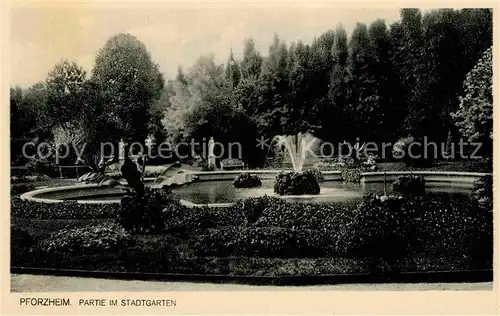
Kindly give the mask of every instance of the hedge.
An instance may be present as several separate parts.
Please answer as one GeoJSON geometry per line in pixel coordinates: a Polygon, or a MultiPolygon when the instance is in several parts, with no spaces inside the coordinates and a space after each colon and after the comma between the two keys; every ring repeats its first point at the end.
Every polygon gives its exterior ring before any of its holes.
{"type": "Polygon", "coordinates": [[[114,218],[117,216],[119,209],[119,204],[84,204],[73,201],[65,201],[57,203],[43,203],[32,201],[22,200],[16,197],[11,199],[11,216],[20,218],[43,219],[83,219],[106,218],[114,218]]]}
{"type": "Polygon", "coordinates": [[[214,256],[218,257],[237,256],[280,258],[317,257],[324,257],[336,255],[335,248],[335,235],[323,230],[265,227],[225,227],[222,228],[204,231],[195,237],[196,241],[193,248],[197,256],[214,256]]]}
{"type": "Polygon", "coordinates": [[[11,175],[10,180],[11,184],[23,183],[30,182],[49,181],[50,179],[51,178],[46,175],[42,175],[33,174],[29,175],[11,175]]]}

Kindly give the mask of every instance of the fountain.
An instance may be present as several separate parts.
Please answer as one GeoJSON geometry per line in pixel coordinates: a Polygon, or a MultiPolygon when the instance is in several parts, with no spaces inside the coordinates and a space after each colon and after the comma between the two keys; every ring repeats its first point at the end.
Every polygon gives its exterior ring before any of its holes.
{"type": "Polygon", "coordinates": [[[284,146],[288,154],[292,164],[294,172],[300,173],[302,170],[308,154],[311,150],[318,139],[309,133],[299,133],[296,135],[279,135],[274,137],[273,141],[277,142],[276,143],[276,147],[280,149],[284,146]]]}
{"type": "Polygon", "coordinates": [[[312,150],[314,144],[318,139],[308,133],[299,133],[296,135],[279,135],[274,138],[277,147],[280,148],[284,147],[289,157],[293,167],[293,172],[282,172],[277,175],[274,187],[274,192],[280,195],[302,195],[306,194],[311,195],[316,195],[320,193],[320,189],[319,182],[314,173],[307,171],[303,171],[304,165],[306,161],[308,153],[312,150]]]}

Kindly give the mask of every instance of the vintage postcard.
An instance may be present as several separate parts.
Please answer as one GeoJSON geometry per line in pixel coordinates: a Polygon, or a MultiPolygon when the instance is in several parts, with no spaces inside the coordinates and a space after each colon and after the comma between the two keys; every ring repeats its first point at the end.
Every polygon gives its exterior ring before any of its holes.
{"type": "Polygon", "coordinates": [[[494,1],[465,3],[285,2],[58,2],[14,1],[2,5],[2,70],[5,149],[3,233],[3,314],[239,314],[362,315],[385,314],[497,314],[499,310],[495,245],[494,186],[494,91],[499,91],[496,76],[498,4],[494,1]]]}

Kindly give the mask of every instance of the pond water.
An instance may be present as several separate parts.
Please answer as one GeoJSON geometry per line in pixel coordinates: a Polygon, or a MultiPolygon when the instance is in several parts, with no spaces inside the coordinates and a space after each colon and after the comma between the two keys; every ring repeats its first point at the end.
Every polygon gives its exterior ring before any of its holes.
{"type": "MultiPolygon", "coordinates": [[[[239,200],[252,197],[269,196],[277,196],[273,191],[274,180],[262,180],[262,187],[245,189],[241,188],[234,188],[233,184],[231,180],[224,180],[220,181],[207,181],[195,182],[188,185],[177,188],[172,190],[184,200],[197,204],[229,203],[233,203],[239,200]]],[[[342,181],[326,181],[321,184],[321,191],[319,195],[281,196],[288,201],[297,201],[309,203],[341,202],[356,201],[361,200],[363,196],[368,193],[384,194],[384,183],[347,184],[342,181]]],[[[116,188],[95,187],[89,188],[81,187],[83,188],[69,191],[55,191],[38,194],[38,197],[52,199],[97,201],[119,201],[123,195],[123,190],[116,188]]],[[[426,191],[430,193],[437,192],[468,194],[471,189],[457,186],[450,186],[449,183],[445,185],[431,184],[426,187],[426,191]]],[[[392,185],[387,183],[387,191],[390,195],[392,191],[392,185]]]]}
{"type": "MultiPolygon", "coordinates": [[[[234,188],[232,181],[224,181],[196,182],[184,187],[176,188],[174,191],[184,199],[197,204],[218,203],[228,203],[235,202],[241,199],[253,197],[258,197],[266,195],[271,196],[277,196],[273,191],[273,186],[274,180],[263,180],[261,188],[234,188]]],[[[321,188],[320,195],[300,196],[284,196],[289,200],[298,200],[306,202],[323,202],[349,200],[363,197],[365,190],[361,185],[346,185],[342,182],[330,181],[321,184],[321,188]]],[[[383,192],[383,184],[381,187],[383,192]]]]}
{"type": "MultiPolygon", "coordinates": [[[[277,196],[273,191],[273,186],[274,180],[263,180],[261,188],[249,188],[251,189],[234,188],[232,181],[222,181],[196,182],[184,187],[181,187],[174,190],[182,199],[187,200],[196,204],[223,203],[232,203],[244,198],[264,196],[277,196]]],[[[319,195],[301,196],[281,196],[290,201],[296,201],[312,203],[321,203],[335,201],[342,202],[362,199],[363,195],[370,193],[383,194],[384,190],[384,183],[347,184],[342,181],[329,181],[321,183],[321,190],[319,195]]],[[[442,192],[455,194],[460,193],[467,194],[471,189],[457,187],[443,186],[430,186],[426,188],[426,192],[442,192]]],[[[392,193],[392,185],[387,183],[387,193],[392,193]]]]}

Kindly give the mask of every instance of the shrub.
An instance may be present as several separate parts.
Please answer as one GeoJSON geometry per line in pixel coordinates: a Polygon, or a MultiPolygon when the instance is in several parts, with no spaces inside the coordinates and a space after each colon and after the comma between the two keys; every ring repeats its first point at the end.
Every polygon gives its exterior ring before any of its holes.
{"type": "Polygon", "coordinates": [[[23,258],[27,256],[29,250],[33,244],[34,240],[32,236],[27,232],[17,227],[11,227],[10,238],[10,242],[11,264],[16,265],[22,262],[23,258]]]}
{"type": "Polygon", "coordinates": [[[246,224],[246,220],[240,209],[235,207],[224,208],[212,207],[184,207],[182,206],[178,208],[166,208],[163,212],[163,217],[165,224],[165,231],[171,234],[175,234],[190,237],[193,233],[193,231],[206,228],[214,228],[228,226],[238,226],[246,224]]]}
{"type": "Polygon", "coordinates": [[[46,203],[22,200],[17,197],[11,199],[11,216],[20,218],[43,219],[81,219],[104,218],[115,218],[118,213],[119,205],[115,204],[82,204],[75,201],[65,201],[57,203],[46,203]]]}
{"type": "Polygon", "coordinates": [[[179,198],[171,192],[171,190],[167,188],[163,189],[154,189],[146,187],[144,189],[144,195],[140,196],[126,196],[122,198],[120,205],[120,211],[118,215],[118,221],[126,230],[136,232],[161,232],[165,227],[165,222],[163,216],[165,208],[171,209],[180,208],[181,206],[179,198]]]}
{"type": "Polygon", "coordinates": [[[316,180],[319,184],[320,183],[324,181],[324,177],[322,172],[319,169],[315,168],[308,168],[310,169],[306,169],[303,173],[312,175],[316,180]]]}
{"type": "Polygon", "coordinates": [[[412,249],[424,251],[429,255],[440,256],[445,248],[448,257],[459,257],[468,258],[471,265],[484,267],[485,263],[492,263],[493,247],[493,214],[492,209],[488,210],[477,207],[472,198],[466,196],[441,194],[441,195],[426,196],[413,203],[414,212],[411,221],[411,230],[408,235],[412,244],[412,249]]]}
{"type": "Polygon", "coordinates": [[[127,248],[120,251],[120,258],[126,271],[129,272],[141,272],[162,273],[173,271],[175,271],[175,267],[178,265],[182,255],[176,247],[179,242],[180,241],[167,235],[151,235],[146,238],[140,238],[143,236],[136,236],[134,243],[127,248]]]}
{"type": "Polygon", "coordinates": [[[346,225],[352,217],[353,211],[349,209],[345,206],[337,203],[328,203],[322,204],[293,202],[293,203],[281,201],[264,208],[264,212],[255,224],[257,226],[270,226],[287,228],[322,229],[326,230],[332,234],[336,234],[341,226],[346,225]]]}
{"type": "Polygon", "coordinates": [[[393,191],[401,194],[408,197],[412,197],[423,196],[425,193],[425,181],[423,177],[417,176],[401,176],[392,183],[393,191]]]}
{"type": "Polygon", "coordinates": [[[337,244],[337,251],[347,256],[362,257],[367,257],[375,259],[384,259],[391,262],[404,255],[405,246],[406,240],[405,239],[401,221],[403,217],[404,199],[400,199],[395,197],[389,197],[367,196],[359,205],[351,222],[342,227],[337,244]]]}
{"type": "Polygon", "coordinates": [[[223,257],[236,256],[277,258],[310,257],[326,256],[334,254],[334,243],[329,234],[324,231],[308,229],[282,228],[271,227],[225,227],[213,230],[209,230],[197,237],[194,246],[195,254],[199,256],[214,256],[223,257]]]}
{"type": "Polygon", "coordinates": [[[362,169],[358,167],[359,168],[354,168],[344,167],[346,168],[342,169],[342,178],[345,182],[354,183],[359,183],[361,179],[362,169]]]}
{"type": "Polygon", "coordinates": [[[487,209],[493,209],[493,178],[490,174],[482,177],[474,183],[473,192],[472,190],[472,195],[478,202],[480,207],[487,209]]]}
{"type": "Polygon", "coordinates": [[[240,212],[245,218],[247,222],[251,224],[254,223],[259,219],[266,208],[275,208],[286,202],[277,197],[264,196],[262,197],[250,198],[238,201],[234,206],[234,212],[240,212]]]}
{"type": "Polygon", "coordinates": [[[36,186],[32,184],[26,183],[19,183],[17,184],[13,184],[11,185],[11,189],[10,191],[11,195],[15,195],[20,194],[31,191],[36,189],[36,186]]]}
{"type": "Polygon", "coordinates": [[[297,173],[293,172],[287,173],[280,172],[276,177],[274,188],[274,192],[280,195],[293,195],[316,194],[320,194],[320,187],[318,182],[314,173],[310,172],[297,173]]]}
{"type": "Polygon", "coordinates": [[[129,245],[131,241],[130,236],[123,228],[116,224],[112,223],[105,223],[107,224],[91,225],[77,228],[65,229],[55,232],[35,245],[36,251],[47,252],[60,252],[76,254],[101,252],[106,251],[116,251],[129,245]]]}
{"type": "MultiPolygon", "coordinates": [[[[131,238],[126,231],[112,223],[78,228],[66,227],[33,247],[31,253],[13,254],[13,262],[25,266],[33,266],[132,271],[191,273],[231,273],[235,258],[303,258],[333,257],[335,262],[331,262],[320,271],[332,271],[336,261],[354,262],[368,272],[422,270],[445,269],[483,269],[492,267],[493,233],[493,211],[478,206],[475,199],[466,196],[433,194],[424,196],[412,202],[401,196],[368,196],[356,207],[338,203],[312,204],[286,202],[276,197],[263,197],[241,201],[232,207],[224,208],[200,207],[164,207],[162,214],[164,229],[161,235],[135,235],[131,238]]],[[[242,265],[240,271],[245,271],[249,274],[280,274],[280,266],[266,267],[242,265]]],[[[13,249],[30,249],[30,237],[23,233],[12,232],[20,236],[11,239],[13,249]]],[[[293,259],[285,259],[286,271],[308,272],[314,267],[292,267],[293,259]]]]}
{"type": "Polygon", "coordinates": [[[26,174],[23,174],[11,175],[10,179],[11,184],[15,184],[22,183],[30,182],[47,181],[51,178],[46,175],[37,174],[30,172],[26,174]]]}
{"type": "Polygon", "coordinates": [[[248,188],[261,187],[262,183],[260,179],[257,175],[253,175],[249,173],[245,173],[238,175],[238,176],[233,182],[234,187],[237,188],[248,188]]]}
{"type": "Polygon", "coordinates": [[[56,176],[57,174],[55,162],[45,159],[32,158],[26,165],[26,166],[31,172],[39,174],[43,174],[49,176],[56,176]]]}

